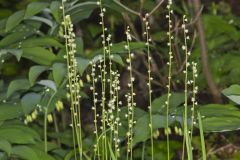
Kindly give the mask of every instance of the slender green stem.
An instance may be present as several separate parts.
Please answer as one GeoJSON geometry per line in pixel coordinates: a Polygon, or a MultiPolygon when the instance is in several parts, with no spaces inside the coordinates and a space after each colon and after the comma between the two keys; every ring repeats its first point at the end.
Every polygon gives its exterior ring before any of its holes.
{"type": "Polygon", "coordinates": [[[202,160],[206,160],[207,159],[206,152],[205,143],[203,129],[202,121],[200,112],[198,112],[198,119],[200,134],[201,145],[202,155],[202,160]]]}
{"type": "MultiPolygon", "coordinates": [[[[171,8],[172,2],[170,1],[168,1],[168,7],[167,5],[168,11],[168,15],[166,16],[168,20],[168,41],[169,53],[169,57],[168,66],[169,64],[168,71],[168,78],[167,93],[166,110],[166,129],[167,145],[167,159],[170,160],[170,152],[169,135],[169,112],[171,92],[171,85],[172,69],[172,61],[173,57],[172,50],[172,40],[173,38],[171,32],[172,27],[171,14],[172,10],[171,8]]],[[[162,1],[159,3],[160,4],[162,1]]]]}

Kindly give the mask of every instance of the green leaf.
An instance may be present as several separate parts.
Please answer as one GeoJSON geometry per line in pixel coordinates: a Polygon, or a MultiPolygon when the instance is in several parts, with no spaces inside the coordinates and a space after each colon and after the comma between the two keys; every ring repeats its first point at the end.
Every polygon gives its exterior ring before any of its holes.
{"type": "Polygon", "coordinates": [[[5,28],[6,32],[7,32],[11,30],[17,26],[19,24],[21,24],[19,23],[23,20],[24,14],[25,13],[22,9],[21,11],[19,11],[10,16],[7,21],[6,26],[6,30],[5,28]]]}
{"type": "Polygon", "coordinates": [[[18,61],[20,61],[23,51],[22,53],[22,49],[3,49],[1,50],[0,51],[0,55],[6,54],[9,53],[13,55],[17,58],[18,61]]]}
{"type": "Polygon", "coordinates": [[[61,4],[59,1],[53,1],[50,6],[50,9],[53,16],[58,23],[62,22],[61,21],[61,12],[60,8],[61,4]]]}
{"type": "MultiPolygon", "coordinates": [[[[134,129],[134,135],[133,139],[134,143],[135,144],[139,142],[143,142],[150,138],[150,127],[149,129],[150,118],[149,114],[146,114],[137,120],[136,126],[135,124],[134,129]]],[[[159,128],[165,128],[166,126],[166,116],[161,115],[157,114],[159,115],[154,114],[153,116],[152,114],[153,130],[153,131],[159,128]]],[[[169,125],[171,125],[177,118],[175,117],[169,117],[169,125]]]]}
{"type": "MultiPolygon", "coordinates": [[[[167,101],[167,94],[164,95],[158,98],[154,99],[154,101],[152,103],[152,112],[155,113],[165,113],[166,109],[166,107],[164,106],[166,106],[165,102],[167,101]]],[[[171,93],[171,95],[169,103],[169,108],[170,110],[175,108],[180,105],[184,102],[184,93],[171,93]]]]}
{"type": "Polygon", "coordinates": [[[56,92],[57,90],[56,84],[52,81],[50,80],[42,80],[37,83],[41,85],[42,85],[51,89],[56,92]]]}
{"type": "Polygon", "coordinates": [[[238,117],[225,116],[223,117],[212,117],[204,118],[202,119],[203,127],[203,131],[206,132],[222,132],[238,130],[240,129],[239,123],[240,125],[240,118],[238,117]]]}
{"type": "Polygon", "coordinates": [[[8,141],[4,140],[0,140],[0,150],[1,150],[7,153],[7,154],[9,157],[12,149],[11,145],[8,141]]]}
{"type": "Polygon", "coordinates": [[[52,69],[53,67],[53,76],[55,83],[56,81],[57,86],[61,86],[60,85],[65,77],[67,76],[67,68],[66,64],[60,63],[54,63],[52,69]]]}
{"type": "Polygon", "coordinates": [[[40,160],[40,159],[36,153],[35,153],[33,149],[27,146],[19,145],[21,146],[16,146],[12,148],[12,154],[15,155],[16,155],[21,158],[27,160],[40,160]]]}
{"type": "Polygon", "coordinates": [[[112,60],[113,61],[123,66],[124,66],[123,60],[122,60],[121,56],[117,54],[110,55],[113,57],[110,57],[112,60]]]}
{"type": "Polygon", "coordinates": [[[228,104],[225,105],[221,104],[207,104],[209,105],[200,106],[198,109],[200,112],[202,116],[207,117],[221,117],[228,116],[239,117],[240,119],[240,110],[236,107],[234,105],[228,104]]]}
{"type": "Polygon", "coordinates": [[[33,16],[27,19],[29,19],[30,20],[39,22],[44,23],[50,27],[52,28],[53,26],[53,22],[50,20],[46,18],[38,16],[33,16]]]}
{"type": "Polygon", "coordinates": [[[39,160],[56,160],[54,158],[45,152],[36,148],[32,147],[32,148],[36,154],[38,156],[39,160]]]}
{"type": "Polygon", "coordinates": [[[5,47],[20,41],[27,37],[33,33],[32,31],[22,31],[20,32],[15,32],[8,35],[3,38],[0,42],[0,47],[5,47]]]}
{"type": "Polygon", "coordinates": [[[90,63],[91,62],[87,59],[82,58],[80,57],[76,57],[77,63],[77,67],[78,71],[80,74],[81,75],[82,75],[90,63]]]}
{"type": "Polygon", "coordinates": [[[8,87],[7,94],[7,98],[11,96],[14,92],[21,90],[26,90],[30,88],[30,85],[28,80],[26,79],[17,79],[19,80],[15,80],[11,81],[11,82],[8,87]]]}
{"type": "Polygon", "coordinates": [[[41,95],[33,92],[32,93],[28,93],[23,96],[21,100],[21,102],[22,108],[24,112],[26,115],[33,111],[36,107],[36,105],[40,103],[41,97],[41,95]]]}
{"type": "Polygon", "coordinates": [[[55,39],[51,37],[39,37],[37,38],[31,38],[26,40],[22,42],[22,46],[23,48],[34,47],[42,46],[43,47],[50,47],[50,46],[62,48],[64,46],[55,39]]]}
{"type": "Polygon", "coordinates": [[[234,102],[238,104],[240,104],[240,85],[234,84],[236,85],[231,85],[230,87],[223,90],[222,93],[227,97],[234,102]]]}
{"type": "Polygon", "coordinates": [[[42,73],[48,69],[48,67],[44,66],[39,66],[41,65],[37,66],[32,66],[29,71],[29,80],[32,87],[35,83],[35,82],[41,73],[42,73]]]}
{"type": "Polygon", "coordinates": [[[21,144],[31,144],[35,143],[35,141],[33,135],[21,129],[17,128],[4,128],[0,127],[0,140],[6,140],[10,142],[10,143],[21,144]]]}
{"type": "Polygon", "coordinates": [[[34,47],[32,48],[23,48],[23,57],[24,57],[35,62],[39,64],[46,65],[50,65],[56,60],[56,56],[51,52],[48,50],[41,47],[34,47]]]}
{"type": "Polygon", "coordinates": [[[74,5],[66,11],[66,14],[70,15],[73,23],[75,24],[76,23],[80,21],[89,17],[94,9],[98,7],[96,3],[97,2],[81,2],[83,3],[78,3],[74,5]]]}
{"type": "Polygon", "coordinates": [[[4,104],[0,104],[0,121],[3,121],[13,119],[19,117],[23,115],[23,112],[20,104],[16,104],[2,103],[4,104]]]}
{"type": "Polygon", "coordinates": [[[36,14],[40,12],[45,8],[49,6],[49,4],[44,2],[33,2],[31,3],[27,6],[27,7],[24,18],[26,19],[30,17],[35,15],[36,14]]]}
{"type": "Polygon", "coordinates": [[[76,50],[78,55],[84,55],[83,52],[84,48],[83,41],[81,37],[77,37],[75,40],[76,46],[76,50]]]}

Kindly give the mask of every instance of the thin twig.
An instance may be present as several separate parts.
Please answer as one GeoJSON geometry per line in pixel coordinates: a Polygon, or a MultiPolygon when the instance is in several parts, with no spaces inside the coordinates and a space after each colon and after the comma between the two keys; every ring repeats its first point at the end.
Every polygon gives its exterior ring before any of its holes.
{"type": "Polygon", "coordinates": [[[149,16],[153,14],[161,5],[164,1],[165,0],[161,0],[152,10],[149,14],[149,16]]]}
{"type": "Polygon", "coordinates": [[[127,11],[135,15],[140,16],[140,13],[133,10],[124,5],[120,2],[117,0],[113,0],[113,2],[114,2],[123,8],[127,11]]]}

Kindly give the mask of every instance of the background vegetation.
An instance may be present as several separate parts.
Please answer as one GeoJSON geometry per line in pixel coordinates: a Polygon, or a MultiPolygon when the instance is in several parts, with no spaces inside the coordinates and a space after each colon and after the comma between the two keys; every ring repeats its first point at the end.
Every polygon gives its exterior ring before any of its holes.
{"type": "MultiPolygon", "coordinates": [[[[67,74],[67,65],[64,58],[65,50],[64,31],[61,25],[62,21],[61,1],[33,0],[12,1],[0,0],[0,129],[0,159],[22,159],[35,160],[70,159],[73,155],[73,148],[69,96],[66,88],[67,74]],[[47,154],[44,145],[46,122],[47,119],[47,154]]],[[[189,20],[188,27],[191,40],[190,49],[192,53],[191,60],[197,62],[198,76],[196,82],[199,90],[196,98],[198,102],[197,109],[201,111],[203,127],[205,133],[206,151],[209,159],[240,159],[239,139],[240,109],[239,111],[240,97],[240,55],[240,18],[239,0],[224,1],[218,0],[202,1],[199,8],[191,1],[175,0],[173,6],[174,13],[173,18],[174,24],[172,32],[175,38],[173,44],[174,55],[172,77],[172,96],[170,100],[170,123],[171,127],[170,142],[170,155],[172,159],[181,159],[183,132],[181,128],[182,117],[181,112],[184,101],[184,77],[183,73],[185,62],[181,48],[184,42],[181,27],[182,16],[186,15],[189,20]],[[203,25],[198,21],[202,19],[203,25]]],[[[119,98],[126,107],[125,95],[128,93],[128,86],[129,76],[125,59],[129,55],[124,47],[126,26],[130,26],[134,40],[131,44],[131,49],[136,55],[132,62],[132,70],[135,77],[134,87],[136,107],[135,116],[136,124],[134,128],[134,159],[142,159],[142,145],[146,143],[145,154],[145,159],[150,159],[151,152],[150,141],[150,132],[147,128],[149,119],[147,112],[147,107],[149,102],[147,82],[148,78],[147,74],[148,66],[144,38],[144,24],[135,12],[140,13],[140,17],[152,11],[160,1],[140,0],[124,0],[120,2],[115,0],[104,0],[103,3],[106,8],[105,22],[114,43],[112,47],[113,61],[113,68],[118,70],[121,76],[119,98]]],[[[77,0],[79,1],[68,1],[66,13],[70,15],[74,24],[74,31],[76,35],[76,59],[78,63],[77,70],[83,82],[81,92],[81,117],[83,132],[83,153],[85,158],[91,158],[94,141],[94,116],[92,108],[93,98],[90,88],[91,84],[91,68],[90,61],[98,59],[102,52],[101,25],[99,25],[99,8],[94,1],[77,0]]],[[[165,17],[167,13],[166,1],[148,18],[151,28],[150,33],[153,43],[150,47],[153,60],[151,68],[153,78],[152,85],[152,107],[154,128],[159,129],[154,132],[154,143],[155,159],[167,159],[165,126],[166,120],[165,111],[163,106],[167,98],[168,68],[167,62],[168,58],[168,22],[165,17]]],[[[193,132],[193,147],[194,159],[201,159],[201,150],[199,130],[193,132]]],[[[121,137],[126,134],[126,123],[123,119],[119,133],[121,137]]],[[[128,111],[123,106],[120,118],[128,111]]],[[[121,147],[124,151],[127,147],[122,143],[121,147]]],[[[101,86],[97,83],[96,90],[100,90],[101,86]]]]}

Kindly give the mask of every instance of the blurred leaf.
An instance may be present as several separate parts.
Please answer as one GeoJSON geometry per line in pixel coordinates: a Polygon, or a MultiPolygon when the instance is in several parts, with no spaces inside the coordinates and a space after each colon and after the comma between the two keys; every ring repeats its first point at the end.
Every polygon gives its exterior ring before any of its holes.
{"type": "Polygon", "coordinates": [[[54,158],[42,150],[40,150],[34,147],[31,147],[34,151],[38,157],[39,159],[40,160],[56,160],[54,158]]]}
{"type": "Polygon", "coordinates": [[[48,50],[41,47],[34,47],[32,48],[23,48],[23,54],[22,56],[30,60],[39,64],[46,65],[50,65],[56,60],[56,56],[51,52],[48,50]]]}
{"type": "Polygon", "coordinates": [[[14,146],[12,149],[12,154],[15,155],[16,155],[21,158],[27,160],[41,160],[38,156],[34,151],[33,149],[27,146],[19,145],[21,146],[14,146]]]}
{"type": "MultiPolygon", "coordinates": [[[[165,102],[167,101],[167,94],[164,95],[158,98],[154,99],[154,101],[152,103],[152,112],[155,113],[165,113],[166,109],[166,107],[164,106],[166,106],[165,102]]],[[[169,109],[171,110],[175,108],[183,103],[184,103],[184,93],[171,93],[171,95],[169,105],[169,109]]]]}
{"type": "Polygon", "coordinates": [[[31,20],[43,23],[47,25],[52,28],[54,26],[52,21],[46,18],[38,16],[33,16],[27,19],[31,20]]]}
{"type": "Polygon", "coordinates": [[[18,61],[20,61],[22,54],[23,53],[21,49],[4,49],[0,50],[0,55],[6,54],[9,53],[13,55],[17,58],[18,61]]]}
{"type": "Polygon", "coordinates": [[[36,14],[40,12],[45,8],[49,6],[49,4],[44,2],[33,2],[31,3],[27,6],[24,18],[26,19],[30,17],[35,15],[36,14]]]}
{"type": "Polygon", "coordinates": [[[6,30],[5,28],[6,32],[7,32],[11,30],[17,26],[19,24],[21,24],[19,23],[23,20],[24,14],[25,13],[22,9],[21,11],[19,11],[10,16],[7,21],[6,26],[6,30]]]}
{"type": "Polygon", "coordinates": [[[221,117],[212,117],[204,118],[202,119],[203,127],[203,131],[206,132],[222,132],[238,130],[240,129],[239,125],[240,123],[240,119],[239,117],[223,116],[221,117]]]}
{"type": "Polygon", "coordinates": [[[89,17],[94,9],[98,7],[96,3],[97,2],[93,2],[89,1],[90,2],[86,2],[78,3],[74,5],[70,8],[66,10],[66,14],[70,15],[73,23],[75,24],[76,23],[80,21],[89,17]]]}
{"type": "Polygon", "coordinates": [[[11,81],[11,82],[8,87],[7,94],[7,98],[11,96],[14,92],[21,90],[26,90],[30,88],[30,85],[28,80],[26,79],[17,79],[19,80],[15,80],[11,81]]]}
{"type": "Polygon", "coordinates": [[[37,83],[41,85],[42,85],[51,89],[56,92],[57,90],[56,84],[51,80],[42,80],[37,83]]]}
{"type": "Polygon", "coordinates": [[[230,87],[223,90],[222,93],[227,97],[234,102],[238,104],[240,104],[240,85],[234,84],[236,85],[231,85],[230,87]]]}
{"type": "Polygon", "coordinates": [[[53,66],[53,76],[55,83],[56,81],[57,86],[61,86],[60,85],[65,77],[67,76],[67,68],[66,64],[60,63],[54,63],[53,66]]]}
{"type": "Polygon", "coordinates": [[[22,108],[25,114],[27,115],[35,109],[37,104],[39,104],[41,99],[41,95],[33,92],[29,93],[28,93],[23,96],[21,100],[21,102],[22,108]]]}
{"type": "MultiPolygon", "coordinates": [[[[149,126],[150,122],[150,118],[149,114],[146,114],[144,115],[138,119],[136,125],[134,127],[134,135],[133,139],[134,143],[135,144],[139,142],[143,142],[150,138],[150,128],[149,126]]],[[[153,116],[152,114],[153,130],[153,131],[159,128],[165,128],[166,126],[166,116],[154,114],[153,116]]],[[[176,119],[176,117],[169,117],[169,125],[171,125],[176,119]]]]}
{"type": "Polygon", "coordinates": [[[35,143],[35,142],[34,138],[35,139],[32,134],[22,129],[18,128],[4,128],[0,127],[0,139],[2,140],[6,140],[10,142],[10,143],[21,144],[31,144],[35,143]]]}
{"type": "Polygon", "coordinates": [[[3,103],[1,104],[0,105],[0,121],[3,121],[13,119],[19,117],[23,115],[23,112],[21,107],[20,104],[15,104],[3,103]]]}
{"type": "Polygon", "coordinates": [[[75,41],[76,45],[76,50],[78,55],[85,55],[83,54],[84,50],[84,47],[82,38],[78,37],[77,37],[75,41]]]}
{"type": "Polygon", "coordinates": [[[0,140],[0,150],[1,150],[7,153],[8,157],[10,154],[12,149],[11,145],[8,141],[4,140],[0,140]]]}
{"type": "Polygon", "coordinates": [[[51,37],[39,37],[37,38],[31,38],[26,40],[22,42],[22,46],[23,48],[34,47],[42,46],[43,47],[48,47],[52,46],[53,47],[57,47],[61,48],[64,46],[55,39],[51,37]]]}
{"type": "Polygon", "coordinates": [[[35,82],[41,73],[42,73],[48,69],[48,67],[44,66],[39,66],[41,65],[37,66],[32,66],[29,71],[29,80],[32,87],[35,83],[35,82]]]}
{"type": "Polygon", "coordinates": [[[51,1],[50,10],[51,8],[51,13],[52,13],[56,21],[59,23],[61,22],[61,9],[60,11],[61,2],[57,1],[53,1],[52,3],[51,1]]]}
{"type": "Polygon", "coordinates": [[[80,57],[76,57],[77,65],[78,73],[79,71],[80,75],[82,75],[90,63],[91,62],[87,59],[85,59],[80,57]]]}
{"type": "Polygon", "coordinates": [[[123,66],[124,66],[123,60],[122,60],[121,56],[117,54],[110,55],[113,57],[111,57],[112,61],[113,61],[123,66]]]}
{"type": "Polygon", "coordinates": [[[240,119],[240,110],[236,107],[234,105],[228,104],[207,104],[209,105],[200,106],[198,109],[203,117],[221,117],[228,116],[239,117],[240,119]]]}
{"type": "Polygon", "coordinates": [[[27,37],[33,33],[32,31],[23,31],[19,32],[14,32],[4,37],[0,42],[0,47],[4,47],[8,46],[12,44],[20,41],[27,37]]]}

